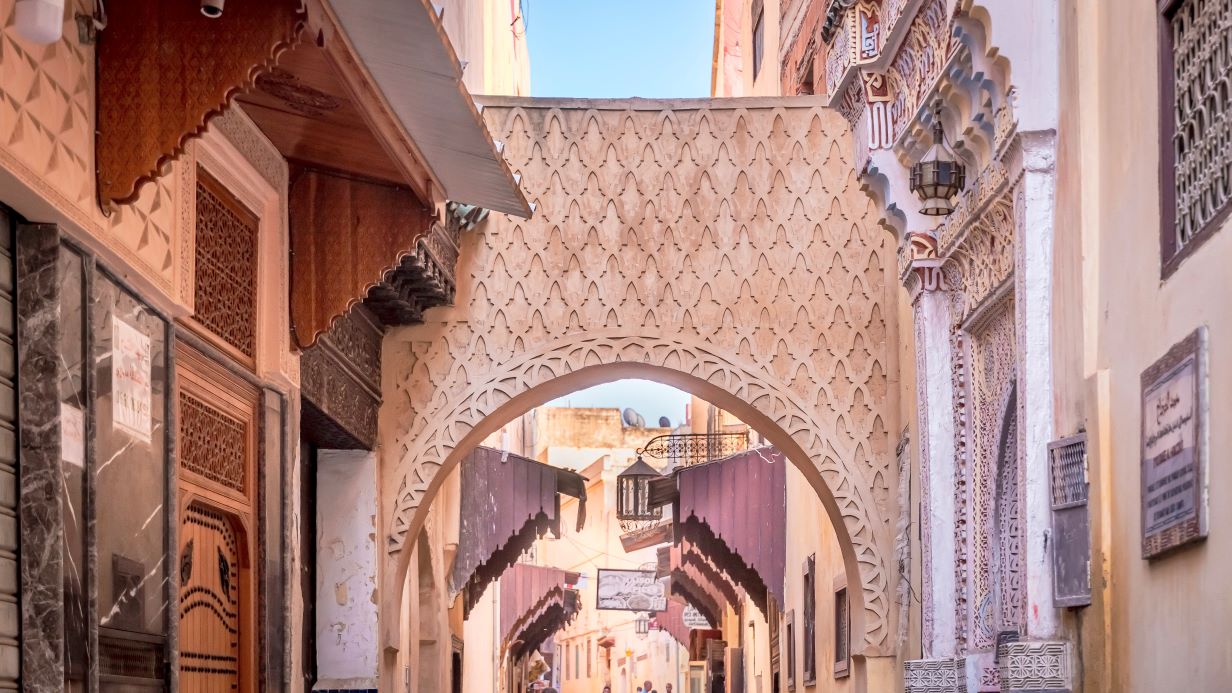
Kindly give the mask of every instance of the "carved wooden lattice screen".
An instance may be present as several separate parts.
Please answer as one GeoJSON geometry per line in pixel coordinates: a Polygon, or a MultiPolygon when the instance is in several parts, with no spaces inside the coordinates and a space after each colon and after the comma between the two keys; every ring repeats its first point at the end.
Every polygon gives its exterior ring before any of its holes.
{"type": "Polygon", "coordinates": [[[223,186],[202,169],[198,169],[196,213],[194,318],[205,329],[235,351],[240,360],[250,365],[256,353],[256,315],[259,222],[257,217],[245,207],[223,186]]]}
{"type": "Polygon", "coordinates": [[[183,468],[240,493],[246,492],[245,454],[245,422],[232,417],[192,395],[185,393],[180,398],[181,416],[184,423],[181,429],[180,455],[183,468]]]}

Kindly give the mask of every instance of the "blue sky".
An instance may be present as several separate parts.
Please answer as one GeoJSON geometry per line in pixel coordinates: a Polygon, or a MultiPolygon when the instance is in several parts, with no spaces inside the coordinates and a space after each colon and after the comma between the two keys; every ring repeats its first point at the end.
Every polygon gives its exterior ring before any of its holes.
{"type": "Polygon", "coordinates": [[[532,96],[581,97],[595,98],[636,96],[653,98],[709,96],[715,1],[709,0],[521,0],[526,16],[531,69],[532,96]]]}
{"type": "Polygon", "coordinates": [[[546,406],[569,407],[613,407],[621,409],[631,407],[644,417],[648,426],[656,426],[660,416],[667,416],[673,426],[683,423],[686,405],[691,398],[688,394],[664,384],[646,380],[628,379],[619,380],[578,391],[550,402],[546,406]]]}

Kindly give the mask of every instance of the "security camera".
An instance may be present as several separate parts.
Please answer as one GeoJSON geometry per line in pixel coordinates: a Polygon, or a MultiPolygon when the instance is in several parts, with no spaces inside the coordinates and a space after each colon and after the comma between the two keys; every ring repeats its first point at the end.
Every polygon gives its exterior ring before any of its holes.
{"type": "Polygon", "coordinates": [[[225,0],[201,0],[201,13],[208,18],[218,18],[223,14],[225,0]]]}

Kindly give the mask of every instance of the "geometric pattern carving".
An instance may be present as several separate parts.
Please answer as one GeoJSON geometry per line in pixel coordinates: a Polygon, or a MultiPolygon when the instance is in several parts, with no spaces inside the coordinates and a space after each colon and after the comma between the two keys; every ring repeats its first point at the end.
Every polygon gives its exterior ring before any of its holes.
{"type": "Polygon", "coordinates": [[[965,666],[963,659],[923,659],[904,661],[904,693],[967,693],[965,666]]]}
{"type": "Polygon", "coordinates": [[[908,28],[905,38],[887,73],[893,95],[889,112],[894,126],[894,138],[898,138],[914,118],[926,95],[930,92],[958,44],[951,41],[951,34],[947,30],[951,19],[946,10],[950,3],[945,0],[925,0],[908,28]]]}
{"type": "Polygon", "coordinates": [[[258,219],[235,199],[233,195],[204,171],[198,171],[196,191],[196,213],[194,319],[250,359],[255,357],[258,238],[258,219]]]}
{"type": "Polygon", "coordinates": [[[181,390],[180,397],[179,453],[181,457],[181,466],[214,482],[243,493],[246,489],[245,462],[247,447],[247,435],[245,422],[235,419],[203,401],[181,390]]]}
{"type": "Polygon", "coordinates": [[[995,306],[995,311],[968,340],[971,346],[970,367],[971,413],[968,430],[964,432],[970,442],[972,497],[970,532],[973,564],[970,584],[973,591],[974,647],[980,649],[992,647],[999,631],[1018,628],[1025,620],[1019,508],[1019,476],[1018,413],[1014,389],[1017,348],[1014,303],[1008,298],[995,306]]]}
{"type": "Polygon", "coordinates": [[[998,652],[1000,687],[1002,692],[1067,693],[1070,689],[1073,674],[1070,643],[1055,641],[1040,642],[1015,642],[1001,645],[998,652]]]}
{"type": "Polygon", "coordinates": [[[886,343],[896,290],[887,279],[894,259],[889,236],[871,224],[870,208],[843,153],[850,150],[850,133],[839,115],[819,107],[723,108],[708,100],[678,109],[510,99],[490,102],[483,112],[537,210],[530,221],[492,215],[481,232],[463,237],[456,315],[391,333],[386,342],[386,368],[396,367],[396,394],[385,395],[394,438],[383,443],[400,461],[385,488],[394,490],[388,547],[396,553],[426,512],[432,480],[467,451],[455,449],[479,424],[516,396],[593,364],[636,363],[687,374],[754,408],[804,451],[797,463],[815,465],[842,515],[839,532],[850,539],[857,557],[865,628],[858,651],[888,650],[892,630],[894,473],[888,426],[889,357],[886,343]]]}

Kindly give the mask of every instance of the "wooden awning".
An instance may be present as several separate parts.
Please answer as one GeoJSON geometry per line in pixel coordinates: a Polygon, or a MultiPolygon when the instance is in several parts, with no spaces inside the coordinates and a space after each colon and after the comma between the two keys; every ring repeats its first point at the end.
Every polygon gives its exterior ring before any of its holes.
{"type": "Polygon", "coordinates": [[[559,536],[560,508],[559,493],[579,498],[577,531],[581,531],[585,521],[585,479],[574,472],[549,466],[522,456],[480,446],[463,459],[461,472],[460,531],[459,550],[449,577],[451,594],[462,593],[464,615],[468,615],[488,586],[512,566],[537,538],[550,531],[559,536]]]}
{"type": "Polygon", "coordinates": [[[572,587],[579,579],[579,574],[556,568],[516,563],[500,577],[500,627],[502,648],[508,650],[511,660],[516,661],[536,651],[545,641],[575,618],[581,606],[577,590],[572,587]]]}
{"type": "Polygon", "coordinates": [[[753,449],[711,462],[682,469],[676,474],[678,497],[675,507],[676,535],[678,543],[687,542],[744,589],[763,612],[767,613],[767,598],[773,596],[778,604],[783,604],[786,512],[786,458],[775,448],[767,446],[753,449]]]}
{"type": "Polygon", "coordinates": [[[292,324],[297,347],[307,349],[356,303],[371,299],[368,307],[387,325],[416,323],[423,309],[452,301],[457,248],[450,240],[451,229],[482,217],[479,207],[529,218],[530,207],[462,82],[462,68],[428,0],[270,0],[229,3],[218,18],[206,18],[191,0],[107,0],[107,26],[98,33],[96,167],[98,200],[104,207],[134,201],[142,185],[166,173],[168,165],[227,108],[240,107],[291,164],[290,206],[292,324]],[[467,204],[462,215],[438,218],[439,206],[447,202],[467,204]]]}
{"type": "Polygon", "coordinates": [[[229,3],[218,18],[203,17],[197,2],[156,0],[107,0],[108,23],[98,36],[98,195],[104,204],[132,201],[141,184],[152,179],[236,99],[290,161],[408,187],[428,208],[447,199],[528,218],[530,207],[492,139],[462,81],[462,68],[429,0],[271,0],[229,3]]]}

